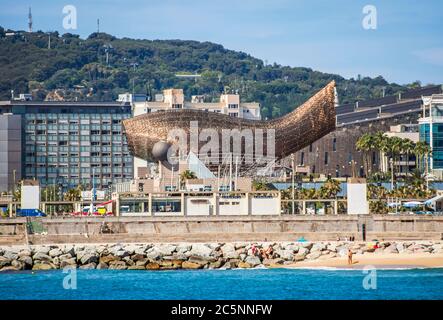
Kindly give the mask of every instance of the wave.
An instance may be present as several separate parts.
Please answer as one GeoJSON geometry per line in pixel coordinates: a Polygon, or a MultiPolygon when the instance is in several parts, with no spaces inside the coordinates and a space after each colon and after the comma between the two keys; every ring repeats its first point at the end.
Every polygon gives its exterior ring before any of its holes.
{"type": "MultiPolygon", "coordinates": [[[[313,266],[289,267],[285,269],[313,270],[334,271],[359,271],[363,270],[365,266],[370,266],[368,265],[361,265],[363,266],[351,267],[340,267],[318,266],[313,266]]],[[[435,269],[439,269],[443,268],[443,266],[423,267],[425,266],[408,266],[376,265],[372,266],[377,270],[394,270],[398,271],[403,270],[412,270],[435,269]]]]}

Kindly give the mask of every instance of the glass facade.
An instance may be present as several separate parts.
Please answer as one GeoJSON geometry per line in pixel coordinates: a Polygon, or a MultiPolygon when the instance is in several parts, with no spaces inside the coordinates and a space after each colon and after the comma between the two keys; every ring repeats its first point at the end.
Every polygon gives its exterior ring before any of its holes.
{"type": "MultiPolygon", "coordinates": [[[[432,151],[433,165],[433,169],[443,169],[443,123],[432,123],[432,151]]],[[[420,129],[420,141],[425,141],[430,146],[430,123],[423,123],[419,125],[420,129]]]]}
{"type": "Polygon", "coordinates": [[[38,104],[14,106],[13,112],[22,115],[22,124],[24,133],[23,150],[23,178],[28,179],[38,178],[42,186],[57,184],[67,189],[81,185],[87,188],[92,188],[92,178],[97,188],[105,189],[111,184],[131,180],[133,176],[133,158],[129,153],[127,142],[123,131],[122,120],[131,117],[131,105],[111,104],[89,105],[85,106],[80,103],[65,105],[61,103],[38,104]]]}

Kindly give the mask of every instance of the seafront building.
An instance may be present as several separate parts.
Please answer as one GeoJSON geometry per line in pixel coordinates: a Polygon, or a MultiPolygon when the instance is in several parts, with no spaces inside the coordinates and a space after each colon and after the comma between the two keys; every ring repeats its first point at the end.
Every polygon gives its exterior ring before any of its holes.
{"type": "MultiPolygon", "coordinates": [[[[358,176],[365,176],[364,163],[364,155],[354,147],[359,137],[366,133],[374,133],[378,131],[389,132],[393,126],[401,125],[418,124],[418,119],[422,116],[423,102],[423,97],[443,93],[441,84],[418,89],[410,90],[394,96],[388,96],[381,98],[356,102],[351,104],[341,105],[336,108],[337,127],[335,131],[326,135],[307,147],[295,153],[296,171],[303,175],[342,177],[351,177],[354,165],[358,176]]],[[[378,152],[374,152],[370,155],[372,159],[370,171],[377,172],[383,168],[383,160],[378,152]]],[[[290,164],[291,160],[286,158],[286,165],[290,164]]]]}
{"type": "Polygon", "coordinates": [[[443,179],[443,94],[434,94],[427,97],[423,97],[423,102],[422,117],[418,120],[420,131],[420,141],[425,141],[430,146],[431,150],[428,166],[431,174],[438,179],[443,179]]]}
{"type": "Polygon", "coordinates": [[[54,101],[33,101],[29,95],[19,95],[11,101],[0,101],[0,191],[11,191],[20,179],[37,179],[42,187],[56,185],[65,190],[81,185],[88,189],[94,185],[98,189],[110,189],[113,184],[133,179],[146,174],[147,162],[130,155],[125,134],[121,124],[122,120],[140,114],[180,108],[222,113],[235,117],[260,120],[260,107],[258,103],[241,103],[239,94],[222,94],[218,103],[206,103],[203,96],[193,96],[190,102],[184,100],[183,89],[169,89],[156,96],[156,102],[147,101],[146,95],[128,93],[120,95],[116,102],[76,102],[54,101]]]}
{"type": "Polygon", "coordinates": [[[131,117],[131,107],[130,103],[110,102],[41,102],[24,100],[4,102],[0,105],[1,114],[0,120],[8,126],[2,126],[1,137],[7,141],[0,146],[0,155],[7,154],[0,159],[3,170],[7,170],[7,176],[4,172],[0,177],[2,190],[11,190],[13,184],[21,179],[34,179],[39,180],[41,186],[57,185],[64,190],[76,187],[80,185],[92,187],[93,182],[96,188],[107,189],[111,184],[133,179],[133,158],[129,153],[127,142],[121,124],[122,120],[131,117]]]}
{"type": "MultiPolygon", "coordinates": [[[[230,94],[221,95],[219,102],[206,103],[203,96],[195,96],[189,101],[185,101],[183,91],[179,89],[168,89],[156,97],[155,101],[149,101],[145,95],[123,94],[114,102],[43,102],[31,101],[28,96],[10,101],[0,101],[0,191],[11,191],[14,185],[22,179],[38,179],[42,187],[50,185],[59,185],[65,190],[81,184],[90,189],[93,181],[97,189],[109,189],[114,184],[146,177],[150,169],[145,161],[133,157],[129,152],[125,134],[121,124],[122,120],[137,115],[178,108],[199,110],[226,114],[234,117],[257,120],[261,118],[260,107],[258,103],[242,103],[239,96],[230,94]]],[[[429,107],[428,100],[422,98],[434,95],[433,101],[434,109],[438,110],[438,95],[443,94],[442,87],[438,85],[409,91],[398,95],[337,106],[336,110],[337,129],[294,154],[297,173],[304,175],[341,177],[352,176],[351,160],[356,164],[358,174],[363,177],[363,155],[355,149],[355,142],[363,133],[381,131],[402,131],[393,134],[416,134],[405,130],[414,130],[419,118],[423,118],[420,123],[420,140],[429,141],[432,135],[434,156],[430,165],[438,177],[443,170],[443,155],[439,156],[438,135],[441,118],[432,116],[433,130],[430,136],[429,123],[423,113],[423,104],[429,107]],[[393,128],[400,125],[399,129],[393,128]]],[[[373,171],[386,169],[386,159],[380,158],[379,153],[374,153],[373,171]]],[[[291,168],[291,159],[287,158],[282,162],[283,167],[291,168]]],[[[412,157],[405,166],[404,171],[412,162],[412,157]]]]}
{"type": "MultiPolygon", "coordinates": [[[[0,111],[0,192],[3,191],[8,191],[12,190],[15,181],[21,178],[22,174],[22,146],[21,135],[22,131],[21,122],[21,117],[18,115],[14,115],[8,112],[4,114],[0,111]]],[[[5,111],[9,111],[6,107],[5,111]]],[[[0,104],[0,110],[2,107],[0,104]]]]}

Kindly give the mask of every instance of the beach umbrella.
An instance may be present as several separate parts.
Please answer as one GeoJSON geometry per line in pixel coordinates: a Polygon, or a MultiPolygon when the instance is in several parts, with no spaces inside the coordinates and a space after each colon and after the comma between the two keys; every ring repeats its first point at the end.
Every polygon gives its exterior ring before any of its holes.
{"type": "Polygon", "coordinates": [[[409,201],[411,202],[407,202],[403,203],[403,206],[407,208],[413,208],[423,205],[423,203],[422,202],[414,201],[409,201]]]}
{"type": "Polygon", "coordinates": [[[394,202],[390,202],[392,203],[388,203],[388,207],[396,207],[400,205],[400,203],[394,202]]]}

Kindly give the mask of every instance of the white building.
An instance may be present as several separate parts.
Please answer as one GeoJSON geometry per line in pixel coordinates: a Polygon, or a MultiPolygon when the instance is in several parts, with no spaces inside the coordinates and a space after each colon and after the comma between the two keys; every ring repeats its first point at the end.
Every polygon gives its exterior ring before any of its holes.
{"type": "MultiPolygon", "coordinates": [[[[419,141],[419,124],[398,124],[400,125],[391,126],[389,131],[385,132],[385,135],[389,137],[397,137],[403,139],[408,139],[415,143],[419,141]]],[[[415,155],[411,153],[407,155],[401,155],[400,158],[395,160],[392,165],[399,169],[399,174],[407,174],[413,171],[416,167],[415,155]]],[[[390,160],[388,156],[382,152],[380,160],[380,169],[384,172],[389,172],[391,165],[390,160]]]]}
{"type": "Polygon", "coordinates": [[[168,89],[163,91],[163,94],[156,95],[155,101],[133,101],[133,115],[135,116],[147,113],[175,109],[192,109],[210,112],[215,112],[225,114],[236,117],[254,120],[260,120],[261,118],[259,103],[241,103],[239,94],[221,94],[219,102],[204,102],[204,96],[192,96],[191,101],[184,101],[184,94],[182,89],[168,89]]]}

